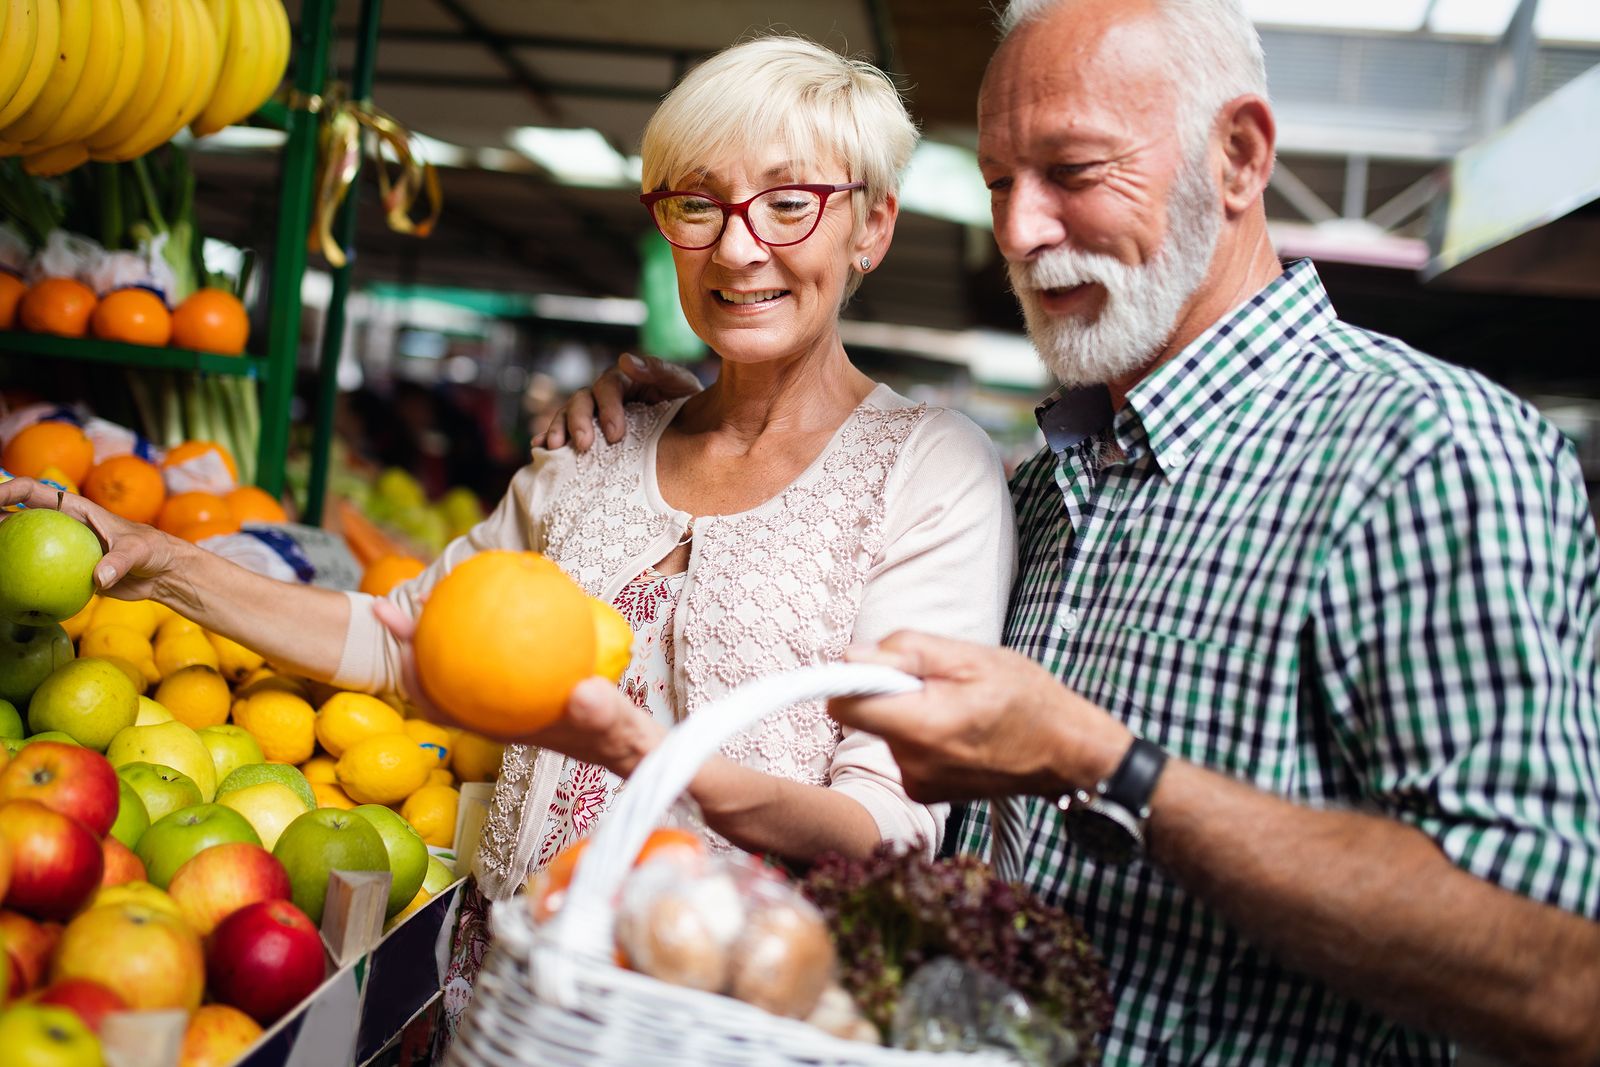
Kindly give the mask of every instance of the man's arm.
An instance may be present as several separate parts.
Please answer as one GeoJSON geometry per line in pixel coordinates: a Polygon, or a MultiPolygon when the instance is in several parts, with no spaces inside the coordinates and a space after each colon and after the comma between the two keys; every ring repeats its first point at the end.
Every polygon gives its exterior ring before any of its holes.
{"type": "Polygon", "coordinates": [[[694,394],[701,389],[698,379],[687,368],[650,357],[642,357],[629,353],[620,356],[615,366],[607,369],[591,387],[575,393],[542,431],[535,428],[532,446],[555,450],[569,443],[579,452],[587,452],[592,445],[597,421],[606,440],[614,444],[622,438],[624,431],[624,406],[631,402],[652,403],[694,394]]]}
{"type": "MultiPolygon", "coordinates": [[[[1497,1055],[1544,1064],[1591,1064],[1600,1056],[1600,926],[1509,892],[1460,870],[1419,830],[1370,814],[1308,810],[1183,761],[1170,760],[1152,798],[1151,859],[1230,920],[1243,936],[1393,1018],[1460,1038],[1497,1055]]],[[[1038,665],[1016,653],[903,632],[872,650],[851,650],[852,660],[884,663],[925,678],[925,691],[908,696],[832,702],[840,722],[885,736],[899,763],[910,795],[925,802],[1025,793],[1050,797],[1093,784],[1114,770],[1132,737],[1110,714],[1068,691],[1038,665]]]]}

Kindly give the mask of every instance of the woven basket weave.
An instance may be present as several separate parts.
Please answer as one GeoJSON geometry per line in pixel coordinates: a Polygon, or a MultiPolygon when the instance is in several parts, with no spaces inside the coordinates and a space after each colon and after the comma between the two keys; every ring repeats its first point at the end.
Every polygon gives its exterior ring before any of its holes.
{"type": "Polygon", "coordinates": [[[740,1065],[772,1067],[1014,1067],[1015,1061],[997,1053],[968,1054],[913,1052],[836,1038],[800,1021],[783,1018],[731,998],[672,985],[614,965],[611,904],[648,835],[699,770],[725,740],[773,712],[805,700],[911,692],[921,686],[918,680],[882,666],[835,664],[799,670],[742,685],[679,726],[639,766],[594,835],[558,915],[536,928],[522,899],[497,903],[492,911],[493,940],[464,1022],[445,1062],[452,1067],[622,1067],[740,1065]]]}

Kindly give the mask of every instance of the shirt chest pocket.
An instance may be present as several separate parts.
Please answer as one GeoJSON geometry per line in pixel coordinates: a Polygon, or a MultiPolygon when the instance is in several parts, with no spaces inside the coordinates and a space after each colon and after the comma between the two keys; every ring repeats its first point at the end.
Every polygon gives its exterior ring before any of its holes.
{"type": "Polygon", "coordinates": [[[1122,630],[1124,649],[1117,659],[1111,695],[1122,718],[1135,734],[1156,743],[1171,755],[1274,791],[1282,791],[1294,776],[1295,729],[1293,682],[1281,683],[1272,658],[1250,649],[1171,633],[1128,627],[1122,630]]]}

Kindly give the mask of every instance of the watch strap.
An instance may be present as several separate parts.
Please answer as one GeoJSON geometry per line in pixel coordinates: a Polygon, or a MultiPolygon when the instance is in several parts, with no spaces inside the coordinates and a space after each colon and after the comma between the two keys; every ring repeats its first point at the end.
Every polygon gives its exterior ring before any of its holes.
{"type": "Polygon", "coordinates": [[[1113,774],[1100,785],[1097,791],[1102,798],[1120,806],[1141,819],[1146,817],[1150,798],[1167,760],[1167,755],[1158,745],[1143,739],[1135,739],[1113,774]]]}

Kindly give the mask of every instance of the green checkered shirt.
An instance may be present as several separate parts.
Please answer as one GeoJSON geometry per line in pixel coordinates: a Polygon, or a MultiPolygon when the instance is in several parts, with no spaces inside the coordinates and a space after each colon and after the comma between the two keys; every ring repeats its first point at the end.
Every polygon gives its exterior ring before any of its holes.
{"type": "MultiPolygon", "coordinates": [[[[1039,411],[1049,444],[1014,475],[1020,558],[1005,641],[1168,752],[1311,808],[1364,808],[1418,827],[1464,870],[1522,895],[1588,916],[1600,916],[1600,721],[1597,717],[1597,545],[1573,447],[1530,407],[1479,377],[1337,320],[1313,266],[1302,261],[1140,383],[1113,418],[1103,389],[1057,393],[1039,411]],[[1103,460],[1109,433],[1125,458],[1103,460]]],[[[1451,1043],[1404,1028],[1251,947],[1212,910],[1151,864],[1105,867],[1071,849],[1053,804],[1032,799],[1023,843],[1028,884],[1079,918],[1106,958],[1118,1009],[1104,1048],[1107,1064],[1347,1064],[1452,1062],[1451,1043]]],[[[965,851],[988,848],[987,815],[980,805],[968,811],[956,837],[965,851]]]]}

